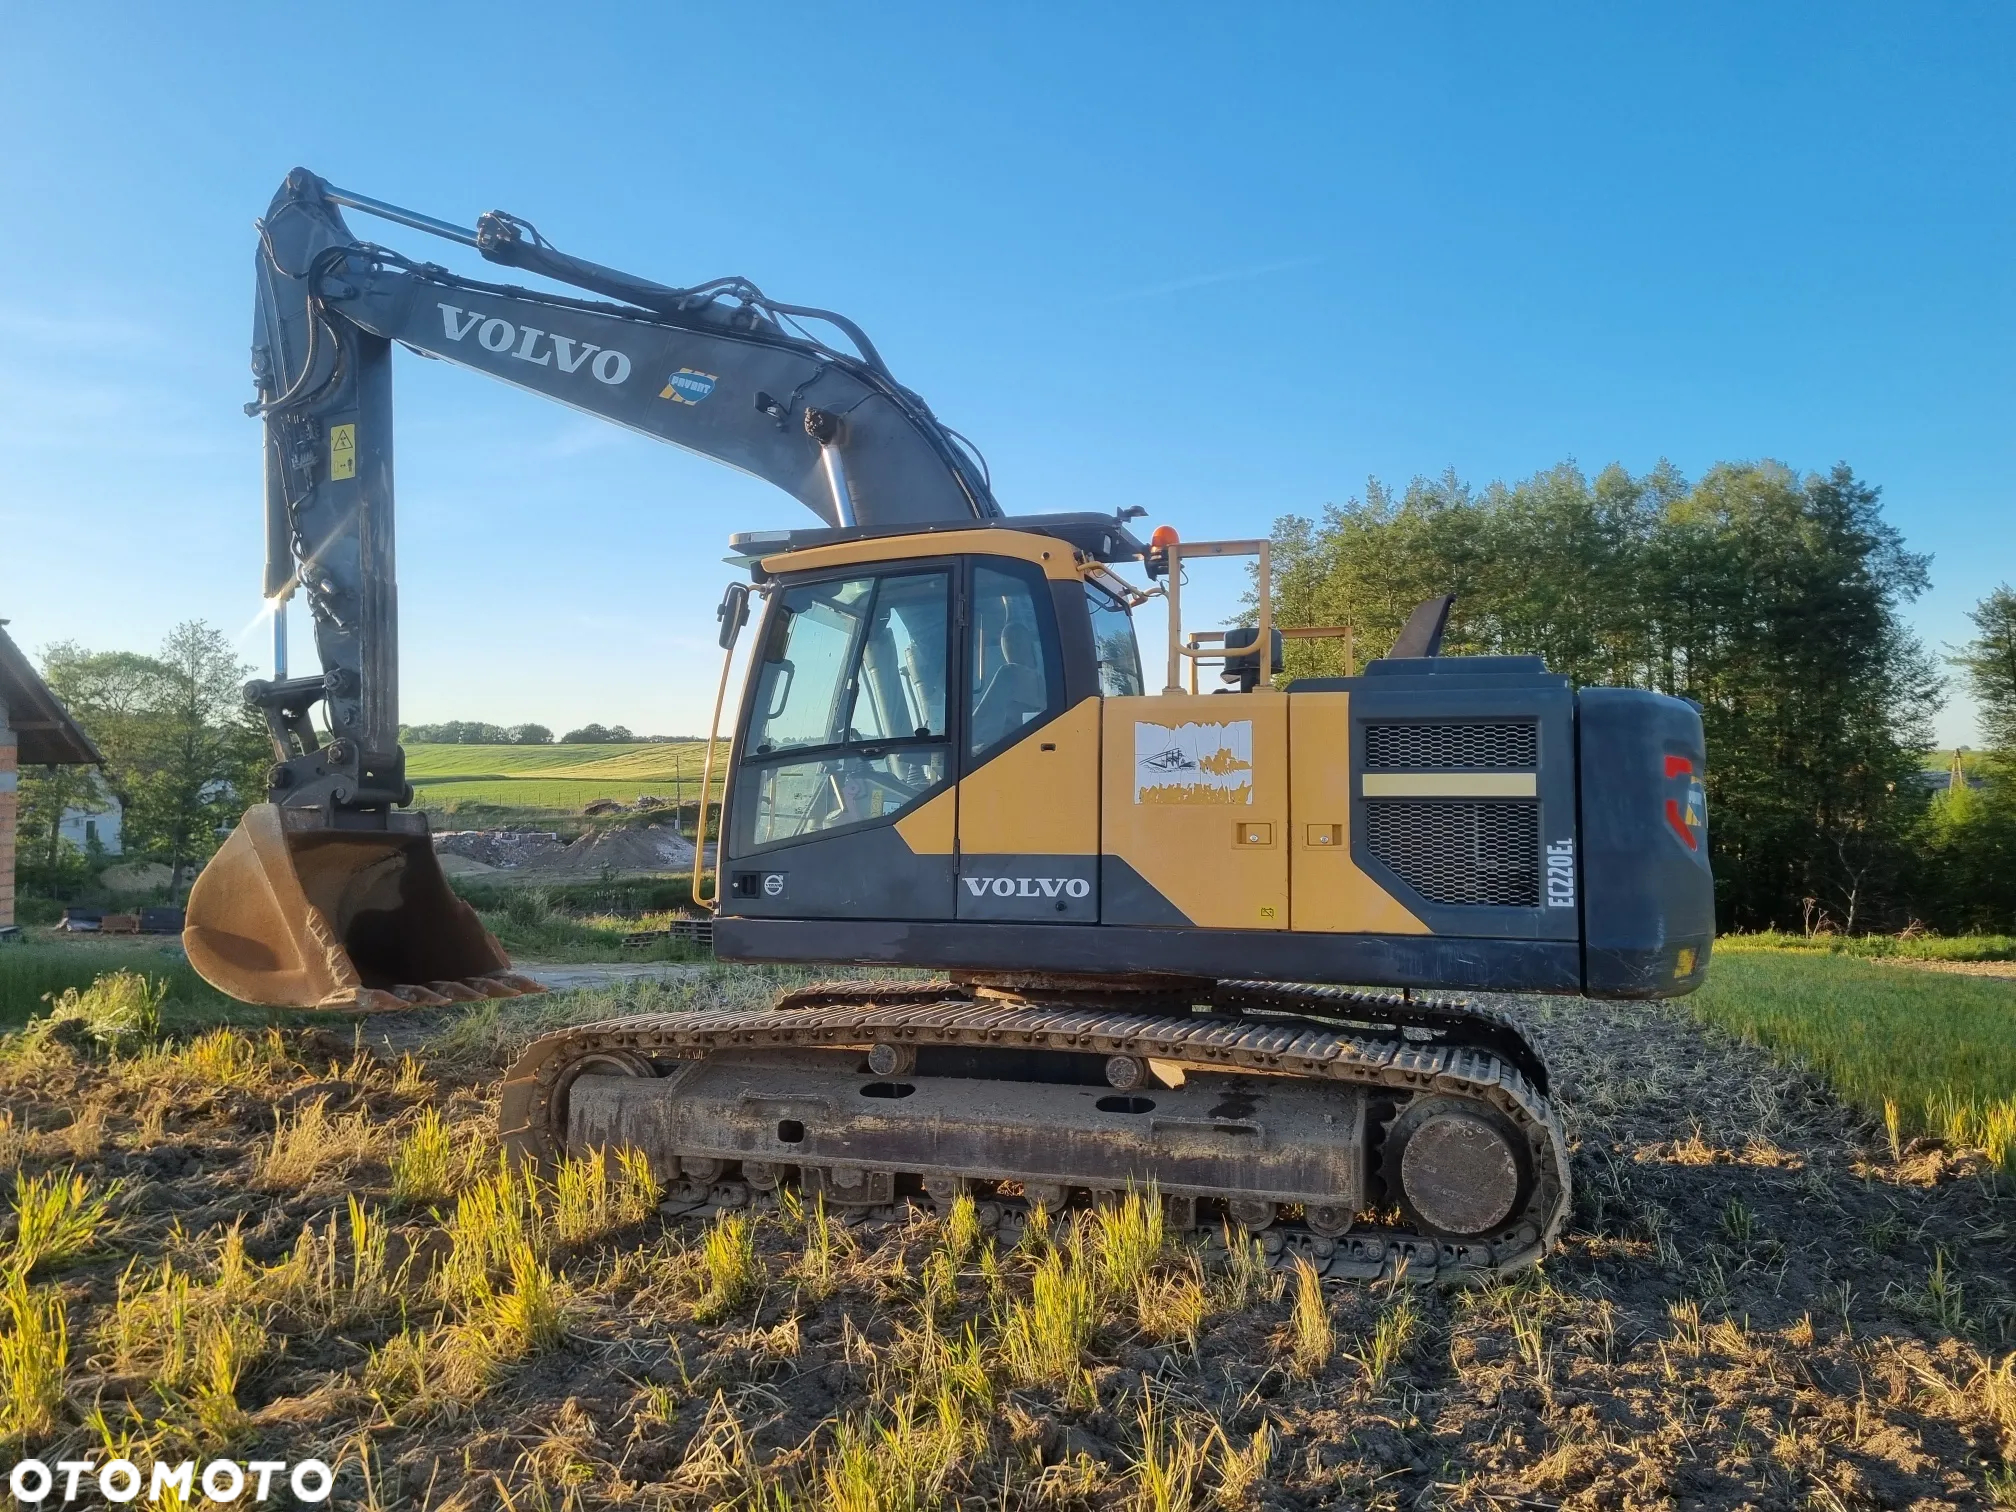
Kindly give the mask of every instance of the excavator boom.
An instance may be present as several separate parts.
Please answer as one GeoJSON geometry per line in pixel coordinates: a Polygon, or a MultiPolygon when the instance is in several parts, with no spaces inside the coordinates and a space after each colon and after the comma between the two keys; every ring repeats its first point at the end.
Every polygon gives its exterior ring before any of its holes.
{"type": "Polygon", "coordinates": [[[337,188],[297,168],[259,222],[253,367],[265,429],[266,596],[277,605],[300,590],[312,615],[320,673],[253,683],[247,697],[264,711],[277,750],[268,792],[192,890],[187,940],[192,960],[209,980],[240,999],[303,1006],[389,1006],[530,989],[441,876],[421,816],[400,811],[412,798],[399,745],[391,352],[394,344],[472,369],[771,481],[834,527],[930,525],[998,517],[983,463],[898,381],[858,325],[830,312],[772,301],[744,278],[673,288],[558,252],[524,220],[490,211],[470,230],[337,188]],[[356,238],[342,215],[346,206],[472,247],[486,259],[603,296],[594,300],[467,278],[356,238]],[[842,334],[852,351],[812,334],[820,322],[842,334]]]}

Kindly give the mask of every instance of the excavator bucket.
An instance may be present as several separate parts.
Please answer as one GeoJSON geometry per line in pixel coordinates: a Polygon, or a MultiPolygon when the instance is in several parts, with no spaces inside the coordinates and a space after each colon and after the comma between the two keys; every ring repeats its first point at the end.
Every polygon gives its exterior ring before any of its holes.
{"type": "Polygon", "coordinates": [[[447,884],[426,833],[315,828],[289,831],[276,804],[253,806],[197,879],[190,895],[183,939],[190,962],[206,981],[237,1000],[266,1005],[356,1011],[391,1010],[537,993],[541,984],[513,972],[502,946],[447,884]]]}

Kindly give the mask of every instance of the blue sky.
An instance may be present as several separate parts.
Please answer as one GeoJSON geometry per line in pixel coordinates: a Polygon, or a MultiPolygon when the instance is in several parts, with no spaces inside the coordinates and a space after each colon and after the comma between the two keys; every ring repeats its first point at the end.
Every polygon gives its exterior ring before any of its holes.
{"type": "MultiPolygon", "coordinates": [[[[760,6],[3,6],[0,46],[0,610],[23,643],[147,647],[188,616],[226,626],[258,660],[258,429],[245,418],[253,219],[297,162],[344,186],[466,224],[493,206],[529,217],[561,248],[674,284],[745,273],[779,299],[837,307],[865,325],[901,377],[986,450],[1003,503],[1017,512],[1143,505],[1190,537],[1260,533],[1273,518],[1451,467],[1478,485],[1575,459],[1588,468],[1776,457],[1804,471],[1850,461],[1934,570],[1913,622],[1934,648],[1965,637],[1965,609],[2016,570],[2011,481],[2016,475],[2016,13],[2007,6],[760,6]]],[[[729,531],[811,522],[796,503],[736,474],[438,363],[397,368],[405,716],[700,729],[717,667],[711,620],[729,531]]],[[[360,233],[454,266],[453,248],[359,217],[360,233]]],[[[1971,739],[1971,714],[1956,702],[1940,738],[1971,739]]]]}

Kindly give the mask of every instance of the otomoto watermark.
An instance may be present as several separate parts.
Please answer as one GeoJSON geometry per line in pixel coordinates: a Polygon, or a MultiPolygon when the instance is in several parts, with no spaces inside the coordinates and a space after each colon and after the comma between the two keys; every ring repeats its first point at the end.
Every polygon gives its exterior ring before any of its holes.
{"type": "Polygon", "coordinates": [[[200,1466],[193,1460],[140,1464],[127,1459],[46,1461],[30,1458],[17,1461],[8,1472],[6,1486],[17,1503],[34,1506],[101,1499],[111,1504],[172,1501],[176,1506],[191,1503],[198,1490],[213,1503],[267,1502],[283,1485],[296,1501],[311,1504],[327,1501],[333,1492],[334,1473],[325,1462],[312,1458],[294,1462],[271,1460],[213,1460],[200,1466]]]}

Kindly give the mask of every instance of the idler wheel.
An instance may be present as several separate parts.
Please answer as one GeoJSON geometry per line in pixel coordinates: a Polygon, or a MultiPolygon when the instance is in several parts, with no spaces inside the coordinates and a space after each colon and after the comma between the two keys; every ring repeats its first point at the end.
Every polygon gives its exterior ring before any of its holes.
{"type": "Polygon", "coordinates": [[[1492,1233],[1516,1212],[1532,1185],[1524,1143],[1506,1121],[1490,1110],[1457,1098],[1427,1098],[1409,1104],[1394,1122],[1385,1140],[1382,1171],[1389,1194],[1396,1196],[1409,1219],[1425,1233],[1444,1238],[1473,1239],[1492,1233]]]}

